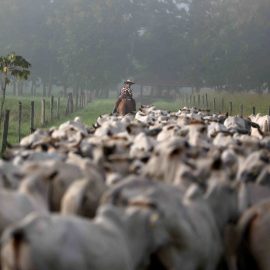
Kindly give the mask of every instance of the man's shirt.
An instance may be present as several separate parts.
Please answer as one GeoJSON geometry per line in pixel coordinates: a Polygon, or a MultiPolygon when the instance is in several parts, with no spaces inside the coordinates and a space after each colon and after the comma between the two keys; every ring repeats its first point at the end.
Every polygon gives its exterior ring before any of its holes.
{"type": "Polygon", "coordinates": [[[120,93],[120,97],[123,98],[132,98],[133,94],[132,95],[132,91],[130,87],[125,86],[121,89],[120,93]]]}

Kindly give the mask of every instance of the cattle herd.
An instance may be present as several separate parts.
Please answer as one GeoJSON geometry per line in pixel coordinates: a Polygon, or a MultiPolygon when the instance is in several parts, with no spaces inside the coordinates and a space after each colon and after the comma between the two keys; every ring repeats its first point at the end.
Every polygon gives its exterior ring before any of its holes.
{"type": "Polygon", "coordinates": [[[115,115],[105,115],[98,117],[95,124],[91,127],[83,124],[78,117],[59,126],[46,130],[38,130],[21,140],[20,145],[9,147],[0,163],[0,198],[1,270],[169,270],[235,270],[250,269],[270,270],[270,179],[270,116],[254,115],[247,118],[222,114],[213,114],[208,111],[185,107],[176,112],[159,110],[152,106],[142,106],[136,113],[123,116],[115,115]]]}

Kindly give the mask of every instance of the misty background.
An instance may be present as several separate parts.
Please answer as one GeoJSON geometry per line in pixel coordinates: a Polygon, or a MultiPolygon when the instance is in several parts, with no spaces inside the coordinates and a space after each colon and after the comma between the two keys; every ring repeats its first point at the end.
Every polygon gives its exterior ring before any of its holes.
{"type": "Polygon", "coordinates": [[[264,0],[109,0],[0,0],[0,55],[5,55],[13,51],[27,59],[32,65],[29,86],[34,92],[36,87],[42,88],[42,95],[50,96],[55,86],[62,89],[65,94],[68,88],[75,90],[96,90],[99,97],[107,97],[110,90],[119,91],[118,84],[129,78],[134,79],[138,85],[152,87],[157,95],[164,89],[171,91],[184,87],[188,87],[198,91],[204,87],[234,91],[251,90],[258,92],[268,91],[270,80],[270,19],[270,0],[264,0]]]}

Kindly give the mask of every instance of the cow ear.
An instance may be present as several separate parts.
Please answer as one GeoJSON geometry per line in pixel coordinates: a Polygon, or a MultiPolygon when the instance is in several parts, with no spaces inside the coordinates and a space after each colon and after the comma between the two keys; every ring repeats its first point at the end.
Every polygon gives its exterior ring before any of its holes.
{"type": "Polygon", "coordinates": [[[176,148],[171,151],[169,156],[172,158],[173,157],[180,155],[180,154],[182,151],[182,149],[178,148],[176,148]]]}
{"type": "Polygon", "coordinates": [[[47,178],[46,179],[50,181],[51,181],[57,176],[59,172],[58,171],[54,171],[50,174],[49,174],[47,178]]]}

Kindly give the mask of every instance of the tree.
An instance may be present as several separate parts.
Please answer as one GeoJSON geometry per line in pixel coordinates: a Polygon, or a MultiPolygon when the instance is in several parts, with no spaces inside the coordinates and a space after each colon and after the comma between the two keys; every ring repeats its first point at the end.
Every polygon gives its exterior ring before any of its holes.
{"type": "Polygon", "coordinates": [[[2,55],[0,58],[0,62],[1,84],[1,93],[0,114],[0,132],[1,130],[1,126],[3,117],[4,103],[5,105],[6,89],[7,85],[11,82],[11,77],[27,80],[28,76],[30,75],[30,71],[29,69],[31,65],[30,63],[21,56],[14,54],[16,53],[11,53],[3,57],[2,55]]]}

